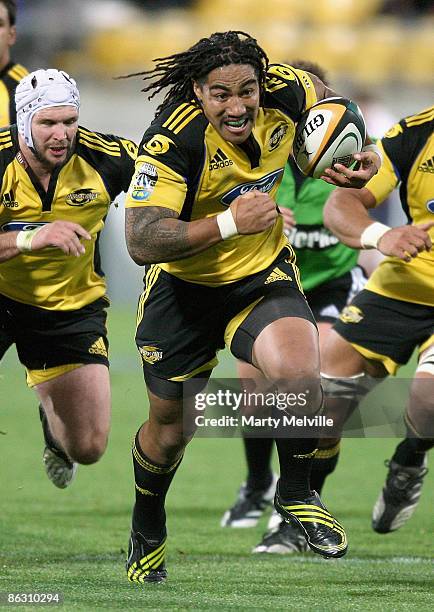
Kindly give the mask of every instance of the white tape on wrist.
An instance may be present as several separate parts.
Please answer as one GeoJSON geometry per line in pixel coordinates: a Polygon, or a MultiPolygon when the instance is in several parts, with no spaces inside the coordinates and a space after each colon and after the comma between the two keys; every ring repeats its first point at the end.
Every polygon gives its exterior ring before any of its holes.
{"type": "Polygon", "coordinates": [[[391,229],[389,226],[383,224],[378,222],[375,222],[365,228],[360,237],[361,246],[364,248],[377,248],[378,243],[380,239],[385,233],[391,229]]]}
{"type": "Polygon", "coordinates": [[[216,218],[222,239],[225,240],[239,234],[230,208],[229,208],[222,213],[218,214],[216,218]]]}
{"type": "Polygon", "coordinates": [[[20,252],[28,252],[32,251],[32,242],[34,237],[43,227],[38,227],[31,230],[23,230],[18,233],[16,240],[16,246],[20,252]]]}
{"type": "Polygon", "coordinates": [[[376,144],[368,144],[370,145],[366,145],[362,148],[362,152],[374,152],[379,156],[380,160],[380,165],[381,165],[383,161],[383,157],[381,152],[379,148],[376,144]]]}

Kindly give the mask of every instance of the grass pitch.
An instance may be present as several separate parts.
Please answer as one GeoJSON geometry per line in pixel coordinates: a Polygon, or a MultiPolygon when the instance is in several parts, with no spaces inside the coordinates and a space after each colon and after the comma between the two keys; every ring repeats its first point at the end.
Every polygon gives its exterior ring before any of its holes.
{"type": "MultiPolygon", "coordinates": [[[[108,450],[98,465],[79,468],[78,478],[68,490],[56,490],[45,476],[41,462],[42,438],[34,394],[26,389],[23,374],[12,348],[0,366],[0,593],[62,593],[62,610],[162,610],[350,610],[432,610],[433,572],[433,472],[427,476],[420,505],[411,521],[397,533],[381,536],[370,530],[370,513],[387,471],[383,465],[397,442],[393,439],[345,439],[340,466],[327,483],[322,497],[346,528],[351,548],[344,559],[329,561],[315,555],[259,556],[250,552],[265,530],[266,518],[255,529],[221,529],[219,523],[222,513],[232,503],[245,471],[241,443],[238,439],[193,439],[168,495],[168,583],[161,585],[135,586],[126,581],[124,566],[134,492],[130,456],[131,439],[145,417],[147,404],[138,360],[133,342],[134,312],[129,312],[112,310],[110,326],[113,400],[113,424],[108,450]]],[[[233,366],[227,357],[219,368],[220,376],[231,376],[233,366]]],[[[23,610],[36,610],[42,606],[19,606],[23,610]]],[[[1,609],[14,607],[2,601],[1,609]]]]}

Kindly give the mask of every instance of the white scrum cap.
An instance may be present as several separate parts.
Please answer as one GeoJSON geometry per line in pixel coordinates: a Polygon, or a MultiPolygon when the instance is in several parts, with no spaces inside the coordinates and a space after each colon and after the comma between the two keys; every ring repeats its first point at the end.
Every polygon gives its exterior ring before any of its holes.
{"type": "Polygon", "coordinates": [[[31,130],[31,125],[34,114],[42,109],[58,106],[74,106],[78,112],[80,105],[80,98],[78,89],[74,80],[66,72],[55,69],[39,69],[25,76],[19,83],[16,88],[15,95],[15,102],[16,106],[18,131],[24,139],[28,147],[33,148],[33,142],[31,130]]]}

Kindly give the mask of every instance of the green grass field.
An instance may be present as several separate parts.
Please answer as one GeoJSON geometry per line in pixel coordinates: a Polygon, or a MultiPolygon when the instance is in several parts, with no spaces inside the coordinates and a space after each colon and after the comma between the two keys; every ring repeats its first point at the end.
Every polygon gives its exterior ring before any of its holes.
{"type": "MultiPolygon", "coordinates": [[[[380,537],[370,529],[370,513],[386,473],[383,463],[397,442],[393,439],[345,439],[340,466],[325,487],[324,501],[345,525],[351,547],[345,559],[328,561],[311,554],[292,556],[257,556],[250,553],[265,529],[266,517],[256,529],[224,530],[218,526],[222,513],[232,501],[245,472],[240,440],[201,438],[192,441],[168,497],[169,548],[168,553],[169,580],[163,585],[138,586],[127,583],[124,566],[134,492],[130,456],[131,439],[145,417],[147,404],[138,359],[132,340],[135,308],[128,313],[112,310],[110,328],[112,355],[113,421],[108,451],[97,465],[80,468],[76,482],[67,490],[56,490],[46,477],[41,463],[42,439],[34,394],[25,388],[23,371],[17,364],[14,348],[9,351],[0,368],[0,592],[28,593],[59,592],[64,596],[63,610],[93,610],[99,608],[111,610],[269,610],[432,610],[434,473],[428,475],[419,509],[411,521],[396,533],[380,537]]],[[[226,357],[217,372],[221,376],[232,375],[232,362],[226,357]]],[[[23,610],[41,609],[35,606],[19,606],[23,610]]],[[[14,606],[0,604],[5,610],[14,606]]]]}

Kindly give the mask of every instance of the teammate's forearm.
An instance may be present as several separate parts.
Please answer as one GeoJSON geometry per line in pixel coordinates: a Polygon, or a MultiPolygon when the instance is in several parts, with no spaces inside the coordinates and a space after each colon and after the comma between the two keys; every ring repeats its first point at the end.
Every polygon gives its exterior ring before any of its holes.
{"type": "Polygon", "coordinates": [[[20,250],[17,248],[16,243],[18,232],[16,231],[14,232],[8,232],[0,236],[0,263],[7,261],[15,257],[20,254],[20,250]]]}
{"type": "Polygon", "coordinates": [[[354,190],[350,189],[343,191],[337,189],[332,192],[327,201],[323,212],[324,224],[341,242],[350,247],[360,249],[361,247],[360,237],[363,231],[375,221],[370,216],[365,206],[361,201],[359,197],[359,190],[354,190]]]}
{"type": "Polygon", "coordinates": [[[215,217],[190,222],[186,222],[173,218],[161,218],[149,223],[143,224],[128,208],[126,219],[126,238],[128,251],[133,260],[139,265],[171,261],[190,257],[203,251],[222,240],[221,235],[215,217]]]}

